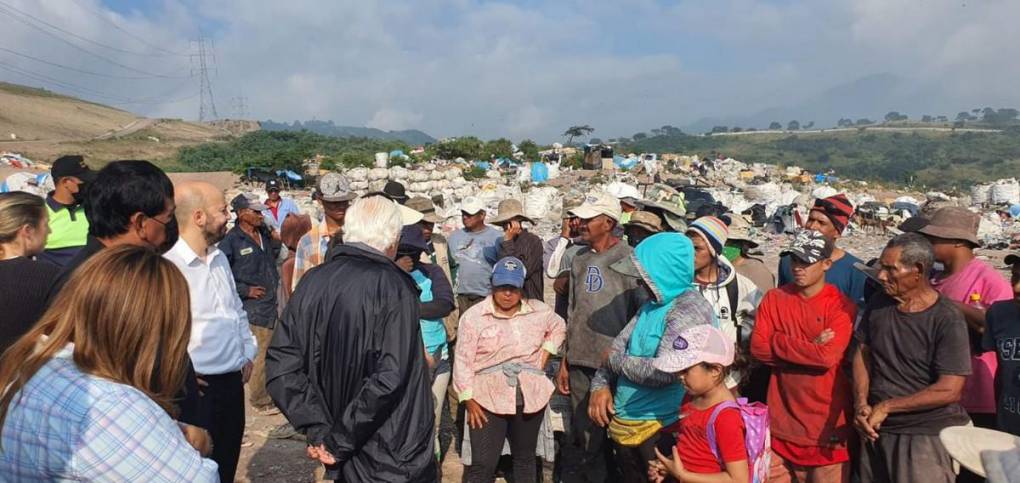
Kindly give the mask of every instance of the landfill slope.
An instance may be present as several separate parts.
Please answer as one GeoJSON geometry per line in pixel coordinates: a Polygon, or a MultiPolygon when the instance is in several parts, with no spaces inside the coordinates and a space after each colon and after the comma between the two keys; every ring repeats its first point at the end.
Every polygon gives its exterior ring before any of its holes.
{"type": "Polygon", "coordinates": [[[0,82],[0,152],[18,153],[46,168],[56,157],[67,153],[84,154],[88,162],[97,168],[113,159],[151,159],[171,171],[181,168],[166,161],[174,158],[181,147],[229,138],[259,128],[258,123],[247,121],[220,121],[213,123],[197,123],[174,119],[148,119],[123,110],[35,88],[0,82]]]}

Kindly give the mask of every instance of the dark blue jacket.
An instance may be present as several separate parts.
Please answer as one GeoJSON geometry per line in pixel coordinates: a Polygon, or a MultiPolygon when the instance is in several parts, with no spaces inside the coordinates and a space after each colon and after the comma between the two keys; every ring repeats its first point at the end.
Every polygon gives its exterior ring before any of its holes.
{"type": "Polygon", "coordinates": [[[277,307],[278,301],[277,292],[280,279],[276,264],[269,231],[263,226],[258,231],[262,237],[262,248],[236,225],[228,232],[223,240],[218,244],[218,248],[224,253],[231,267],[237,289],[250,323],[257,326],[270,328],[274,327],[278,316],[277,307]],[[259,299],[249,298],[249,289],[256,286],[264,288],[266,293],[259,299]]]}

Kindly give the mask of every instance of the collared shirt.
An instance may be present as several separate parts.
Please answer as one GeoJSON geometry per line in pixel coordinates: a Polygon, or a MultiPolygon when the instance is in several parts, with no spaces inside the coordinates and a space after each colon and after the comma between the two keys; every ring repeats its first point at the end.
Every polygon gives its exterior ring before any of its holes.
{"type": "Polygon", "coordinates": [[[324,219],[319,223],[313,225],[311,230],[300,239],[295,251],[295,255],[294,270],[291,289],[295,290],[301,277],[309,270],[321,264],[328,250],[330,240],[332,236],[328,229],[326,220],[324,219]]]}
{"type": "MultiPolygon", "coordinates": [[[[272,209],[262,211],[265,222],[272,230],[279,232],[286,217],[290,214],[300,215],[301,211],[295,201],[291,198],[281,197],[277,208],[275,214],[272,209]]],[[[265,205],[269,206],[269,201],[267,200],[265,205]]]]}
{"type": "MultiPolygon", "coordinates": [[[[453,383],[461,401],[473,399],[486,410],[496,414],[516,414],[516,388],[509,385],[503,371],[481,372],[505,363],[518,363],[532,370],[541,370],[542,350],[556,355],[566,336],[566,324],[549,306],[538,300],[522,300],[520,309],[511,319],[498,315],[489,296],[466,312],[461,320],[454,360],[453,383]]],[[[518,382],[524,401],[524,413],[536,413],[548,404],[554,388],[547,376],[523,370],[518,376],[518,382]]]]}
{"type": "Polygon", "coordinates": [[[247,315],[237,294],[230,266],[226,258],[218,248],[210,247],[208,255],[204,259],[198,256],[182,237],[164,256],[180,269],[188,282],[191,302],[192,322],[191,338],[188,349],[197,373],[210,375],[223,374],[240,370],[249,361],[254,360],[256,352],[256,341],[249,327],[247,315]]]}
{"type": "Polygon", "coordinates": [[[39,369],[12,400],[0,438],[3,450],[0,454],[0,478],[6,481],[89,481],[218,482],[217,464],[211,460],[204,459],[185,439],[180,428],[161,407],[136,388],[82,372],[72,360],[73,346],[69,344],[39,369]]]}
{"type": "Polygon", "coordinates": [[[49,192],[45,199],[48,215],[48,222],[51,232],[47,238],[45,250],[37,256],[37,259],[62,267],[66,265],[86,243],[89,226],[82,204],[65,205],[53,199],[53,192],[49,192]]]}

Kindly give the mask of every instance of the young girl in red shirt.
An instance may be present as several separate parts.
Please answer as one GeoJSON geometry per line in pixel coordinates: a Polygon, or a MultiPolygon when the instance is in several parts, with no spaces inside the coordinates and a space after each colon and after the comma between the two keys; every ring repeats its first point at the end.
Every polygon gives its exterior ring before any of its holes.
{"type": "Polygon", "coordinates": [[[740,411],[735,408],[722,409],[714,423],[715,446],[718,450],[718,457],[713,453],[709,439],[708,425],[715,407],[726,401],[735,401],[735,397],[724,383],[734,359],[734,346],[722,331],[708,324],[689,328],[678,334],[664,334],[658,356],[652,363],[661,372],[675,373],[687,391],[689,398],[680,409],[682,418],[671,428],[678,436],[670,458],[656,450],[657,461],[650,462],[649,480],[656,483],[665,481],[670,477],[683,483],[718,483],[727,482],[746,483],[750,478],[747,450],[745,444],[745,427],[740,411]]]}

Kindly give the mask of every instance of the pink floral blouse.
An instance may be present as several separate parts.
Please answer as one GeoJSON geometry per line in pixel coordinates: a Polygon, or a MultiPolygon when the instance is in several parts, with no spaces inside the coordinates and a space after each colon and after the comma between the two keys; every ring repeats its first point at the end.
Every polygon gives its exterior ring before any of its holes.
{"type": "Polygon", "coordinates": [[[565,322],[550,307],[538,300],[522,300],[521,310],[509,319],[495,313],[492,300],[490,296],[468,310],[460,319],[453,369],[453,383],[461,401],[472,399],[491,413],[511,415],[516,413],[516,388],[508,383],[508,377],[500,367],[519,363],[523,369],[516,377],[524,399],[523,413],[530,414],[542,410],[549,402],[554,386],[546,375],[538,373],[543,350],[555,356],[564,341],[566,332],[565,322]]]}

